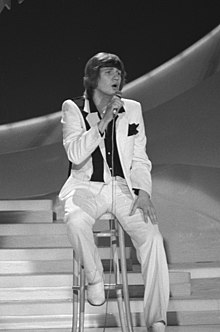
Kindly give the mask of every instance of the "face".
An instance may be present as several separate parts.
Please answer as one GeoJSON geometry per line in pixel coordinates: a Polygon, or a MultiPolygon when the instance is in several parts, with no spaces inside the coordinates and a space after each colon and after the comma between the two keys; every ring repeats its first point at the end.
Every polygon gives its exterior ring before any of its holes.
{"type": "Polygon", "coordinates": [[[114,67],[102,67],[99,72],[99,76],[96,89],[94,89],[98,91],[97,92],[107,95],[114,95],[119,89],[121,82],[121,71],[118,69],[114,67]]]}

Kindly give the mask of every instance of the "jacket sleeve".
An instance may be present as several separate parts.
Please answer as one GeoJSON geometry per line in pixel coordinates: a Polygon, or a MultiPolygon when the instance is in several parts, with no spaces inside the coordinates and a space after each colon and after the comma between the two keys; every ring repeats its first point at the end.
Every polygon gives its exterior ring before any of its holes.
{"type": "Polygon", "coordinates": [[[132,187],[137,189],[141,189],[147,192],[151,197],[152,191],[152,181],[151,174],[152,164],[147,155],[146,150],[146,145],[147,141],[142,113],[141,105],[139,104],[136,110],[138,127],[138,133],[135,135],[134,148],[131,171],[131,179],[132,187]]]}
{"type": "Polygon", "coordinates": [[[62,106],[62,117],[61,122],[63,126],[63,144],[67,154],[68,159],[74,164],[77,165],[81,164],[89,158],[94,150],[95,150],[103,138],[101,136],[99,132],[97,124],[93,126],[88,130],[86,129],[83,117],[79,109],[75,103],[71,100],[65,100],[62,106]]]}

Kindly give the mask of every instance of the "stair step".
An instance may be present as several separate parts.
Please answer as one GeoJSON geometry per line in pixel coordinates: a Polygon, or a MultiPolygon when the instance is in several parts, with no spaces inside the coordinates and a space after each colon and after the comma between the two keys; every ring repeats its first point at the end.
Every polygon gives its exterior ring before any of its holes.
{"type": "Polygon", "coordinates": [[[42,223],[38,222],[40,223],[26,224],[0,224],[0,232],[1,236],[24,236],[37,235],[39,236],[47,234],[54,235],[66,235],[67,230],[66,229],[66,225],[63,223],[48,223],[44,222],[42,223]]]}
{"type": "MultiPolygon", "coordinates": [[[[197,326],[170,326],[166,327],[166,332],[219,332],[220,330],[220,325],[209,325],[205,326],[199,325],[195,325],[197,326]]],[[[30,332],[28,331],[35,332],[71,332],[71,328],[40,328],[34,329],[25,327],[21,329],[13,329],[7,330],[3,329],[3,331],[18,332],[30,332]]],[[[103,332],[103,328],[99,328],[95,327],[96,328],[85,328],[84,332],[103,332]]],[[[107,332],[121,332],[121,328],[113,327],[106,327],[105,330],[107,332]]],[[[146,327],[135,327],[133,332],[146,332],[146,327]]],[[[0,330],[1,332],[1,328],[0,326],[0,330]]]]}
{"type": "MultiPolygon", "coordinates": [[[[73,252],[72,248],[57,248],[43,249],[39,248],[33,249],[30,248],[26,249],[0,249],[0,267],[1,267],[0,271],[2,272],[4,268],[4,264],[7,265],[12,264],[21,265],[25,262],[27,264],[34,264],[38,261],[46,261],[44,262],[50,261],[69,260],[73,261],[73,252]]],[[[107,247],[102,248],[98,248],[101,259],[106,259],[111,257],[111,249],[107,247]]],[[[131,253],[131,248],[126,246],[125,251],[126,257],[129,258],[131,253]]],[[[118,254],[120,258],[120,251],[118,254]]]]}
{"type": "MultiPolygon", "coordinates": [[[[186,271],[177,270],[173,269],[169,269],[169,279],[171,284],[176,283],[187,283],[191,281],[191,277],[190,272],[186,271]]],[[[141,268],[140,264],[133,264],[133,272],[140,273],[141,273],[141,268]]]]}
{"type": "Polygon", "coordinates": [[[0,223],[6,224],[9,223],[15,224],[24,223],[52,223],[53,221],[54,215],[52,210],[38,210],[36,211],[0,211],[0,223]]]}
{"type": "MultiPolygon", "coordinates": [[[[20,301],[16,300],[16,290],[19,294],[20,290],[14,289],[15,298],[11,301],[2,299],[0,302],[0,311],[2,315],[14,315],[15,311],[17,315],[45,315],[46,312],[49,315],[70,315],[72,311],[72,293],[70,288],[64,286],[62,289],[54,288],[47,289],[43,288],[38,290],[46,297],[46,301],[41,298],[39,300],[32,298],[30,300],[20,301]],[[48,290],[57,292],[58,296],[65,294],[65,299],[62,300],[55,298],[49,302],[48,297],[48,290]]],[[[191,294],[190,296],[170,298],[168,313],[174,313],[173,320],[176,316],[176,312],[189,312],[189,316],[191,313],[214,312],[219,311],[220,303],[220,278],[203,280],[203,279],[193,280],[191,294]]],[[[143,302],[143,297],[138,299],[134,298],[131,298],[131,308],[132,312],[142,312],[143,302]]],[[[106,304],[98,308],[97,307],[93,307],[86,303],[86,314],[97,314],[97,310],[100,315],[105,315],[106,304]]],[[[111,299],[108,304],[108,310],[111,312],[117,312],[117,306],[115,301],[111,299]]],[[[27,289],[26,287],[25,291],[28,295],[35,293],[37,297],[37,289],[27,289]]],[[[8,291],[7,288],[2,290],[3,293],[8,291]]],[[[13,297],[13,292],[10,293],[13,297]]]]}
{"type": "MultiPolygon", "coordinates": [[[[166,328],[166,332],[215,332],[220,331],[220,325],[195,325],[193,326],[169,326],[166,328]]],[[[84,332],[93,332],[89,330],[87,331],[84,332]]],[[[140,332],[142,332],[141,329],[140,332]]],[[[138,329],[137,331],[139,332],[138,329]]],[[[96,331],[98,332],[98,330],[96,331]]]]}
{"type": "Polygon", "coordinates": [[[220,298],[220,278],[210,278],[206,279],[202,278],[198,278],[200,279],[195,279],[191,280],[192,290],[192,296],[197,295],[201,293],[207,298],[220,298]]]}
{"type": "MultiPolygon", "coordinates": [[[[40,300],[67,300],[72,298],[72,282],[69,286],[41,287],[22,287],[0,288],[0,297],[1,301],[17,301],[40,300]]],[[[142,298],[144,293],[144,286],[140,276],[130,276],[129,281],[129,291],[130,297],[138,297],[142,298]]],[[[184,284],[170,284],[170,294],[172,297],[177,296],[185,297],[191,295],[191,286],[189,282],[184,284]]],[[[105,283],[107,284],[111,284],[115,282],[115,281],[112,275],[111,278],[106,278],[105,283]]],[[[110,291],[110,297],[115,297],[115,291],[110,291]]]]}
{"type": "Polygon", "coordinates": [[[180,271],[189,272],[191,276],[192,279],[207,278],[220,278],[220,261],[215,261],[211,262],[203,262],[187,263],[183,263],[169,264],[169,270],[172,271],[180,271]]]}
{"type": "MultiPolygon", "coordinates": [[[[72,309],[71,297],[68,301],[64,300],[57,300],[45,301],[41,300],[37,301],[32,300],[28,301],[0,301],[0,311],[2,316],[6,315],[11,316],[15,313],[19,316],[22,315],[67,315],[71,315],[72,309]]],[[[189,298],[178,298],[180,299],[172,298],[170,299],[168,312],[173,312],[185,311],[189,312],[204,312],[208,311],[211,312],[215,311],[219,311],[220,302],[219,298],[189,298]]],[[[131,309],[132,312],[142,312],[143,308],[143,299],[135,299],[130,299],[131,309]]],[[[96,314],[98,310],[99,315],[105,315],[106,309],[106,304],[98,308],[90,306],[86,301],[86,312],[89,314],[96,314]]],[[[117,313],[118,308],[115,300],[110,300],[108,303],[108,308],[109,312],[113,313],[117,313]]]]}
{"type": "MultiPolygon", "coordinates": [[[[16,220],[14,224],[10,223],[6,223],[2,224],[0,222],[0,233],[2,236],[5,235],[7,236],[12,235],[44,235],[45,233],[52,234],[62,235],[65,234],[65,236],[67,231],[66,229],[66,225],[63,221],[59,220],[58,222],[58,220],[53,223],[47,223],[44,221],[38,223],[28,224],[16,223],[16,220]]],[[[102,224],[100,220],[96,223],[94,227],[94,232],[98,232],[102,231],[109,230],[109,226],[107,221],[104,221],[102,224]]]]}
{"type": "MultiPolygon", "coordinates": [[[[46,234],[51,235],[55,234],[56,235],[67,235],[66,224],[61,220],[54,220],[53,223],[44,221],[36,223],[29,224],[25,223],[17,223],[15,219],[15,223],[0,223],[0,233],[2,237],[13,236],[34,236],[39,235],[41,236],[46,234]]],[[[100,243],[105,242],[105,246],[109,246],[109,238],[106,238],[106,236],[99,235],[100,231],[109,231],[109,226],[108,221],[104,220],[103,223],[99,220],[94,227],[94,234],[98,234],[99,238],[97,241],[100,243]]],[[[129,236],[125,233],[125,242],[126,246],[133,246],[129,236]]]]}
{"type": "MultiPolygon", "coordinates": [[[[37,328],[59,328],[70,327],[72,322],[72,313],[66,314],[47,313],[43,315],[33,314],[25,315],[26,311],[24,314],[14,316],[9,314],[7,315],[2,314],[0,324],[0,330],[8,328],[12,329],[15,328],[20,329],[28,326],[30,329],[37,328]]],[[[167,317],[168,324],[170,327],[177,326],[208,326],[206,325],[220,326],[219,310],[213,311],[202,311],[198,312],[196,311],[168,312],[167,317]]],[[[103,327],[104,325],[114,327],[120,326],[120,320],[117,305],[115,300],[113,312],[110,307],[108,312],[100,312],[101,309],[95,308],[93,314],[85,312],[85,327],[103,327]]],[[[132,322],[134,327],[144,327],[145,325],[144,317],[142,312],[132,310],[132,322]]],[[[45,311],[49,308],[45,306],[45,311]]]]}
{"type": "MultiPolygon", "coordinates": [[[[2,235],[0,232],[0,241],[2,249],[17,248],[17,249],[24,248],[66,248],[71,247],[67,234],[62,232],[57,234],[52,235],[52,237],[50,233],[39,234],[24,234],[19,233],[22,235],[2,235]]],[[[97,245],[100,247],[110,247],[110,239],[105,237],[99,237],[97,240],[97,245]]],[[[125,247],[132,247],[131,240],[126,237],[125,242],[125,247]]]]}
{"type": "Polygon", "coordinates": [[[0,289],[0,297],[1,301],[29,301],[34,299],[35,301],[44,300],[67,300],[71,298],[72,298],[72,288],[70,287],[35,287],[33,288],[30,287],[26,288],[6,288],[0,289]]]}
{"type": "Polygon", "coordinates": [[[46,210],[52,210],[53,208],[53,202],[52,200],[44,199],[42,200],[0,200],[0,211],[27,211],[46,210]]]}
{"type": "Polygon", "coordinates": [[[168,324],[173,326],[192,325],[216,325],[220,325],[220,321],[219,310],[212,311],[208,310],[206,311],[197,311],[199,312],[193,311],[184,311],[172,312],[168,312],[167,316],[168,324]]]}
{"type": "MultiPolygon", "coordinates": [[[[12,275],[8,274],[0,275],[0,288],[8,288],[31,287],[60,287],[72,286],[72,271],[64,273],[63,271],[59,273],[44,273],[22,274],[16,274],[12,275]]],[[[177,272],[169,271],[169,277],[171,285],[177,285],[190,284],[190,277],[189,273],[185,272],[177,272]]],[[[134,271],[129,271],[127,275],[128,275],[128,285],[143,285],[143,280],[140,272],[134,271]]],[[[105,282],[108,283],[110,278],[112,279],[114,275],[109,276],[109,273],[105,272],[105,282]]]]}
{"type": "MultiPolygon", "coordinates": [[[[210,325],[204,326],[199,325],[195,326],[171,326],[166,327],[166,332],[215,332],[220,331],[220,325],[210,325]]],[[[84,332],[102,332],[103,330],[103,328],[89,328],[84,330],[86,331],[84,332]]],[[[119,328],[113,328],[109,327],[111,328],[106,328],[106,331],[109,332],[121,332],[121,329],[119,328]]],[[[146,327],[135,327],[134,330],[134,332],[146,332],[146,327]]],[[[59,331],[62,332],[68,332],[66,331],[59,331]]],[[[33,331],[36,332],[38,331],[33,331]]]]}
{"type": "Polygon", "coordinates": [[[39,237],[38,235],[34,236],[35,235],[27,236],[0,236],[0,240],[1,246],[2,249],[17,248],[17,249],[24,248],[66,248],[71,247],[70,243],[68,239],[67,235],[54,235],[52,236],[49,234],[45,235],[43,235],[39,237]]]}
{"type": "MultiPolygon", "coordinates": [[[[22,274],[45,273],[52,273],[67,272],[71,273],[73,270],[73,260],[61,259],[59,260],[35,260],[29,261],[0,261],[0,268],[1,272],[0,276],[6,274],[22,274]]],[[[111,254],[107,248],[103,248],[100,251],[100,256],[103,261],[104,259],[103,265],[105,269],[109,269],[110,263],[111,254]]],[[[128,270],[131,270],[132,266],[131,259],[129,262],[130,255],[129,248],[126,248],[126,255],[127,265],[130,265],[130,269],[128,266],[128,270]]]]}

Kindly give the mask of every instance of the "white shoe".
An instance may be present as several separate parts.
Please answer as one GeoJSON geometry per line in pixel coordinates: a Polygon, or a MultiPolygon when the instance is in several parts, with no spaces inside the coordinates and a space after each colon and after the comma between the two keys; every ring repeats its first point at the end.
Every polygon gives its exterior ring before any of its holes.
{"type": "Polygon", "coordinates": [[[103,280],[100,281],[94,284],[88,284],[87,289],[87,300],[91,305],[96,306],[100,306],[104,304],[105,303],[105,299],[104,284],[103,280]]]}
{"type": "Polygon", "coordinates": [[[149,332],[165,332],[165,324],[162,322],[157,322],[155,323],[150,327],[149,332]]]}

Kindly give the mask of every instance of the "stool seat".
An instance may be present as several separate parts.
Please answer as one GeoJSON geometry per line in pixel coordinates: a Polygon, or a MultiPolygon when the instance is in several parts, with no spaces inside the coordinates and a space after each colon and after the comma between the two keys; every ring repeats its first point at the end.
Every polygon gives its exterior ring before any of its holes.
{"type": "MultiPolygon", "coordinates": [[[[99,220],[109,220],[109,229],[104,231],[95,232],[94,237],[110,237],[110,244],[112,255],[111,259],[113,268],[115,282],[113,283],[104,285],[105,290],[115,290],[117,299],[119,315],[122,332],[133,332],[131,313],[128,288],[127,271],[125,249],[124,230],[120,224],[112,213],[106,213],[100,217],[99,220]],[[121,273],[119,269],[119,260],[118,249],[120,250],[121,268],[121,273]],[[117,249],[117,243],[118,242],[119,246],[117,249]]],[[[76,261],[74,250],[73,252],[73,311],[72,332],[77,332],[75,331],[84,332],[85,305],[85,293],[86,289],[84,268],[81,263],[76,261]]]]}

